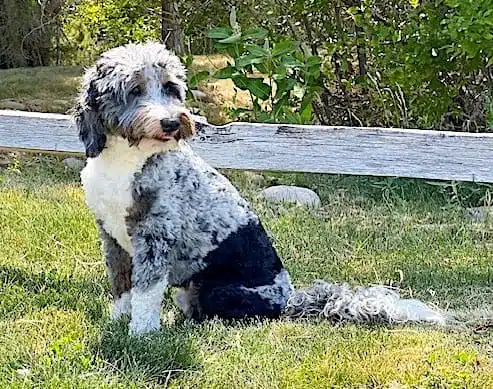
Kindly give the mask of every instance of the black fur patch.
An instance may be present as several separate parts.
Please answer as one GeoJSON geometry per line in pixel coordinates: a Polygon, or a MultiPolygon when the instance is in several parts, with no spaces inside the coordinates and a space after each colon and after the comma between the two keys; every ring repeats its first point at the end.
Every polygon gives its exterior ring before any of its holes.
{"type": "Polygon", "coordinates": [[[253,220],[246,225],[240,228],[220,243],[218,247],[207,255],[204,261],[208,267],[201,272],[192,281],[205,281],[233,283],[237,282],[247,287],[254,287],[268,284],[272,284],[275,277],[283,267],[281,261],[276,252],[264,228],[261,223],[253,220]]]}
{"type": "Polygon", "coordinates": [[[76,104],[74,119],[79,132],[79,138],[85,146],[87,157],[92,158],[96,157],[101,153],[105,146],[106,142],[106,136],[103,123],[101,117],[98,112],[98,104],[97,102],[98,92],[93,79],[86,93],[85,102],[76,104]]]}
{"type": "Polygon", "coordinates": [[[263,298],[256,292],[243,289],[242,287],[251,288],[273,284],[276,277],[283,267],[281,261],[271,243],[265,230],[260,222],[251,221],[248,225],[244,226],[220,243],[219,247],[208,254],[204,261],[208,266],[192,277],[191,281],[197,286],[200,309],[200,316],[195,319],[217,315],[224,318],[240,318],[252,316],[275,317],[279,316],[283,307],[278,304],[274,304],[271,300],[263,298]]]}
{"type": "Polygon", "coordinates": [[[192,313],[192,317],[196,320],[201,320],[218,316],[224,319],[241,319],[249,317],[255,317],[276,318],[280,316],[284,307],[279,304],[273,303],[271,299],[262,298],[258,293],[240,288],[238,285],[231,284],[227,285],[221,285],[213,283],[203,283],[198,290],[198,298],[200,309],[192,313]]]}
{"type": "Polygon", "coordinates": [[[125,222],[127,227],[128,234],[132,236],[136,228],[139,224],[143,222],[150,212],[153,205],[157,198],[157,194],[155,191],[143,190],[134,184],[132,191],[133,203],[127,210],[128,214],[125,218],[125,222]]]}

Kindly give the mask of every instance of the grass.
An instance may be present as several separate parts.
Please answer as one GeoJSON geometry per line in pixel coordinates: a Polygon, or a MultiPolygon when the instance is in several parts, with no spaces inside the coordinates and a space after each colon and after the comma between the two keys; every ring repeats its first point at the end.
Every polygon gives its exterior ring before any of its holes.
{"type": "MultiPolygon", "coordinates": [[[[10,155],[11,165],[0,171],[0,369],[0,387],[79,388],[113,387],[254,388],[359,388],[493,388],[493,331],[472,331],[472,326],[454,329],[417,326],[372,326],[284,320],[243,322],[227,325],[219,320],[200,324],[186,322],[171,303],[171,290],[162,313],[164,328],[158,333],[140,340],[127,338],[126,322],[111,323],[108,314],[109,288],[94,220],[85,206],[77,172],[64,167],[58,157],[22,157],[10,155]]],[[[484,189],[472,186],[453,191],[421,181],[315,175],[265,173],[261,179],[246,172],[227,171],[228,175],[249,199],[271,233],[276,246],[297,285],[307,285],[316,277],[359,285],[388,282],[401,286],[404,294],[418,297],[444,308],[457,310],[463,318],[478,322],[491,305],[493,269],[493,231],[491,222],[474,223],[464,219],[461,206],[480,202],[484,189]],[[313,211],[291,206],[266,204],[255,196],[256,189],[274,182],[309,186],[321,194],[323,209],[313,211]]]]}
{"type": "Polygon", "coordinates": [[[23,68],[0,70],[0,100],[10,100],[24,104],[31,111],[47,112],[66,113],[73,105],[73,101],[80,83],[83,69],[80,67],[56,67],[23,68]]]}
{"type": "MultiPolygon", "coordinates": [[[[67,113],[73,106],[82,77],[83,67],[52,67],[24,68],[0,70],[0,109],[2,109],[2,100],[12,101],[23,104],[28,111],[67,113]]],[[[206,101],[197,101],[190,99],[188,104],[198,109],[206,116],[211,123],[222,124],[230,121],[227,114],[227,110],[233,108],[233,104],[244,107],[250,104],[248,92],[236,90],[231,80],[214,80],[210,79],[201,83],[199,88],[206,93],[208,97],[206,101]]],[[[209,56],[195,56],[193,66],[189,71],[190,75],[206,69],[212,73],[226,65],[226,57],[215,55],[209,56]]]]}

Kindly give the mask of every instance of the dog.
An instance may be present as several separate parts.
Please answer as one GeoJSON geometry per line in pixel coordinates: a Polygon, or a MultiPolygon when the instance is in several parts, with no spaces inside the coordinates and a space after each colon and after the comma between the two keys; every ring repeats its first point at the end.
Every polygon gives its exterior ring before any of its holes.
{"type": "Polygon", "coordinates": [[[241,319],[247,317],[277,318],[283,315],[293,317],[323,315],[330,319],[439,322],[443,317],[420,302],[400,299],[397,293],[386,288],[365,288],[354,292],[347,286],[317,280],[311,288],[294,290],[290,277],[258,217],[238,191],[226,178],[195,154],[186,140],[194,135],[194,120],[185,105],[186,85],[186,71],[178,58],[159,43],[150,42],[143,44],[130,44],[112,49],[102,54],[93,66],[86,71],[74,115],[79,137],[85,147],[87,163],[80,176],[88,206],[95,216],[103,245],[105,261],[113,298],[111,314],[112,320],[130,314],[129,333],[135,336],[160,329],[160,310],[165,290],[170,286],[180,288],[175,301],[186,317],[199,320],[217,316],[226,319],[241,319]]]}

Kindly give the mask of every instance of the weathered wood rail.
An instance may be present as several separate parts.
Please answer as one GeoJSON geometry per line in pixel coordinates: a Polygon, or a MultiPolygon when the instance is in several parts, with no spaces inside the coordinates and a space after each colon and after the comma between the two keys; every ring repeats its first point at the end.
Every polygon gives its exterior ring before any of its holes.
{"type": "MultiPolygon", "coordinates": [[[[404,177],[493,183],[493,134],[479,134],[399,129],[371,128],[244,123],[235,122],[222,126],[202,125],[197,137],[192,142],[194,149],[213,166],[220,168],[287,171],[404,177]]],[[[71,125],[69,116],[64,115],[0,110],[0,150],[7,150],[82,153],[83,148],[77,137],[75,128],[71,125]]]]}

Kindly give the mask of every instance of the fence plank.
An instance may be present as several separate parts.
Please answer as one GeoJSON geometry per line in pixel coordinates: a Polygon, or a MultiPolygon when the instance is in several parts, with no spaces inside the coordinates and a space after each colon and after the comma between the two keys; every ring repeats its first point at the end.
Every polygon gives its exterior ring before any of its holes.
{"type": "MultiPolygon", "coordinates": [[[[212,165],[219,168],[290,171],[404,177],[481,182],[493,183],[493,134],[479,134],[400,129],[338,127],[328,126],[307,126],[249,123],[231,123],[224,126],[202,126],[197,137],[192,143],[195,150],[212,165]]],[[[69,125],[69,116],[13,111],[0,111],[0,149],[71,152],[82,152],[83,148],[77,138],[75,129],[69,125]]]]}

